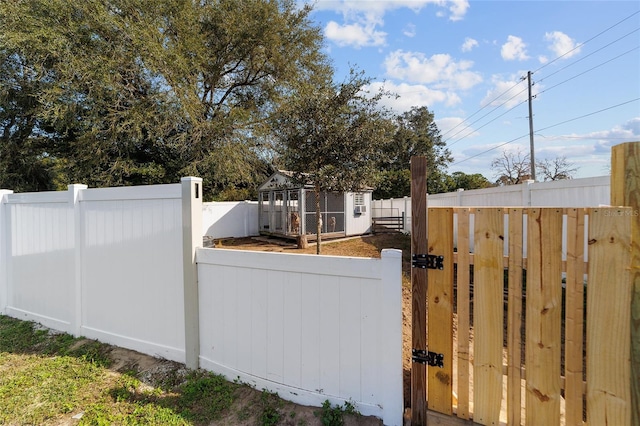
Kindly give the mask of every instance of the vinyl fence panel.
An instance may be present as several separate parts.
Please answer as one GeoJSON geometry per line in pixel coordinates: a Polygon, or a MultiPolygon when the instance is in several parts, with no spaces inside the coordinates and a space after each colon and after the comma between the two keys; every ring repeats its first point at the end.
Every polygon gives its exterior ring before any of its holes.
{"type": "Polygon", "coordinates": [[[401,251],[384,249],[382,259],[373,259],[240,251],[218,249],[197,249],[200,302],[200,360],[202,367],[251,384],[277,392],[284,398],[298,403],[320,406],[326,398],[336,405],[350,400],[362,414],[379,416],[389,425],[402,425],[401,292],[401,251]]]}
{"type": "Polygon", "coordinates": [[[82,279],[82,323],[81,334],[104,341],[177,361],[184,361],[184,309],[181,301],[183,296],[182,257],[182,225],[180,184],[147,187],[145,192],[135,187],[92,189],[83,191],[80,198],[81,213],[82,279]]]}

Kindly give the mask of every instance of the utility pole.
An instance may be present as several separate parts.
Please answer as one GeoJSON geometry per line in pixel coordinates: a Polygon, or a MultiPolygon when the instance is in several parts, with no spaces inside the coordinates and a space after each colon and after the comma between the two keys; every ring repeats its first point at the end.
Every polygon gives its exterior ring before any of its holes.
{"type": "Polygon", "coordinates": [[[529,119],[529,124],[530,146],[530,160],[531,162],[530,167],[531,179],[535,181],[536,180],[535,167],[535,158],[534,143],[533,122],[532,99],[532,94],[531,71],[528,71],[527,77],[528,83],[528,97],[529,119]]]}

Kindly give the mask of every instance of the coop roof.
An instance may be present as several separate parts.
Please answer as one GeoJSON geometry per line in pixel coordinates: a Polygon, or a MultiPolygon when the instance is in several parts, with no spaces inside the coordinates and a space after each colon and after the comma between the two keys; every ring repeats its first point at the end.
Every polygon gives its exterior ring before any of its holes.
{"type": "MultiPolygon", "coordinates": [[[[296,184],[295,184],[293,180],[294,173],[290,171],[283,170],[279,170],[274,173],[258,188],[260,191],[274,189],[288,189],[299,188],[304,185],[296,184]]],[[[313,186],[308,183],[303,186],[307,188],[311,188],[313,186]]]]}
{"type": "MultiPolygon", "coordinates": [[[[285,170],[279,170],[273,174],[257,189],[260,191],[266,191],[274,189],[288,189],[305,188],[309,189],[314,187],[311,182],[307,182],[303,185],[294,183],[294,172],[285,170]]],[[[365,187],[359,191],[371,191],[374,189],[370,187],[365,187]]],[[[307,172],[300,175],[304,178],[304,177],[308,176],[307,172]]]]}

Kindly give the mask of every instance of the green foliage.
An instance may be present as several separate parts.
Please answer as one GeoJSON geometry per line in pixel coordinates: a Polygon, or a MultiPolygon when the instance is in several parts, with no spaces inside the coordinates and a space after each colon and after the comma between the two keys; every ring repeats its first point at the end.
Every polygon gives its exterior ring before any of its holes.
{"type": "Polygon", "coordinates": [[[445,171],[449,163],[453,160],[449,151],[441,138],[439,130],[435,123],[433,114],[425,107],[413,107],[411,110],[395,117],[395,131],[392,138],[385,143],[382,151],[378,158],[378,166],[382,172],[378,176],[377,188],[374,192],[374,198],[398,198],[410,195],[410,160],[412,156],[425,156],[428,164],[427,187],[429,193],[439,193],[448,191],[450,184],[450,180],[445,171]]]}
{"type": "Polygon", "coordinates": [[[386,170],[379,173],[376,186],[373,193],[374,199],[383,199],[409,197],[411,194],[411,173],[409,169],[404,169],[402,170],[386,170]]]}
{"type": "Polygon", "coordinates": [[[353,415],[360,415],[360,414],[352,403],[347,400],[342,407],[338,405],[334,406],[333,407],[329,400],[325,400],[320,411],[316,411],[315,415],[320,418],[321,424],[324,426],[344,426],[344,414],[353,415]]]}
{"type": "Polygon", "coordinates": [[[222,376],[199,370],[191,372],[187,377],[186,381],[181,387],[181,397],[178,403],[181,412],[189,419],[200,421],[217,418],[221,412],[232,404],[235,398],[235,386],[225,380],[222,376]]]}
{"type": "Polygon", "coordinates": [[[293,178],[300,183],[310,183],[319,191],[342,191],[357,190],[373,183],[379,154],[383,146],[390,139],[390,122],[385,111],[377,104],[385,93],[379,93],[369,96],[364,91],[370,80],[353,69],[350,75],[341,85],[328,82],[321,86],[310,86],[302,88],[285,108],[276,115],[271,123],[273,131],[277,137],[276,146],[280,155],[280,165],[294,174],[293,178]]]}
{"type": "Polygon", "coordinates": [[[260,417],[260,424],[263,426],[274,426],[279,424],[283,417],[279,410],[282,405],[282,401],[278,397],[277,393],[271,392],[267,390],[262,390],[260,401],[262,407],[260,417]]]}
{"type": "Polygon", "coordinates": [[[167,0],[152,2],[141,0],[0,1],[0,186],[20,191],[54,189],[78,181],[93,186],[109,186],[177,182],[182,175],[197,175],[204,178],[205,196],[211,199],[230,186],[240,192],[224,194],[222,198],[245,194],[268,176],[268,157],[259,139],[264,121],[303,82],[325,79],[331,71],[321,50],[322,35],[309,19],[310,7],[299,8],[294,0],[207,0],[203,1],[167,0]]]}
{"type": "Polygon", "coordinates": [[[271,128],[276,137],[276,148],[280,156],[280,165],[293,173],[293,181],[312,185],[316,196],[316,238],[317,253],[320,253],[321,235],[319,194],[324,191],[356,191],[372,184],[375,178],[378,158],[383,147],[391,135],[391,123],[385,110],[380,107],[379,102],[386,93],[366,94],[366,87],[371,81],[362,74],[352,69],[349,77],[341,85],[326,81],[323,85],[311,84],[300,88],[290,102],[276,114],[271,122],[271,128]]]}
{"type": "Polygon", "coordinates": [[[454,172],[451,176],[453,182],[453,186],[452,190],[463,189],[467,190],[487,188],[492,186],[492,184],[487,178],[480,174],[474,174],[468,175],[462,172],[454,172]]]}

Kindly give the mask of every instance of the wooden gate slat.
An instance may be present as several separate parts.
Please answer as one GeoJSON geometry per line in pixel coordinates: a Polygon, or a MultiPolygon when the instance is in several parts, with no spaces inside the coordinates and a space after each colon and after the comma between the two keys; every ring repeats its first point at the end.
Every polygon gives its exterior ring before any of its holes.
{"type": "Polygon", "coordinates": [[[562,251],[562,209],[532,208],[528,210],[527,229],[528,233],[527,252],[526,303],[526,424],[535,425],[560,425],[560,389],[561,385],[560,364],[561,359],[562,251]]]}
{"type": "Polygon", "coordinates": [[[583,422],[583,363],[584,355],[583,351],[584,285],[584,219],[585,209],[571,208],[567,210],[567,234],[565,320],[565,414],[567,426],[582,426],[583,422]]]}
{"type": "Polygon", "coordinates": [[[502,357],[503,335],[503,252],[504,214],[501,208],[475,209],[474,256],[474,403],[474,421],[481,424],[498,424],[499,420],[502,395],[502,357]]]}
{"type": "Polygon", "coordinates": [[[457,390],[458,394],[457,413],[458,418],[469,419],[469,404],[470,400],[469,393],[470,370],[469,357],[470,305],[469,282],[469,208],[456,208],[457,216],[457,327],[457,390]]]}
{"type": "Polygon", "coordinates": [[[449,208],[429,208],[428,213],[428,255],[444,255],[443,269],[428,269],[428,280],[429,284],[428,293],[428,347],[430,351],[444,355],[444,368],[429,366],[427,371],[428,383],[428,405],[429,409],[448,415],[452,414],[453,346],[453,210],[449,208]]]}
{"type": "Polygon", "coordinates": [[[599,208],[589,210],[589,229],[587,305],[587,422],[591,425],[631,425],[630,356],[630,309],[631,287],[629,274],[630,258],[631,226],[630,217],[633,210],[626,208],[599,208]]]}
{"type": "Polygon", "coordinates": [[[507,354],[507,424],[512,425],[521,425],[521,368],[522,350],[521,346],[522,318],[522,292],[523,244],[523,208],[509,208],[509,232],[508,287],[507,354]]]}

